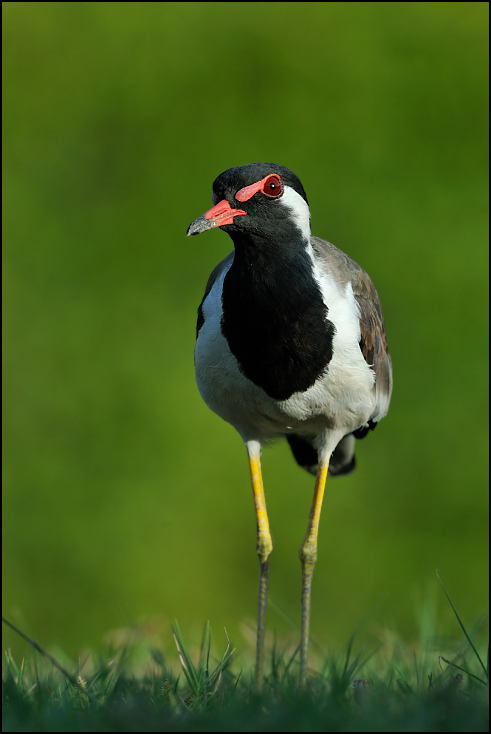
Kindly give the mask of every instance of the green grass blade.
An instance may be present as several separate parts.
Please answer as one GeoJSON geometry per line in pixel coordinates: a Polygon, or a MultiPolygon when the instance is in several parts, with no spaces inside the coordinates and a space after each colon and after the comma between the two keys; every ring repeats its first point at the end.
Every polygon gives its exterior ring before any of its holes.
{"type": "MultiPolygon", "coordinates": [[[[366,656],[366,657],[360,664],[353,668],[353,670],[351,674],[351,676],[353,676],[357,670],[362,670],[371,658],[375,656],[375,655],[379,650],[382,646],[383,645],[379,645],[378,647],[366,656]]],[[[361,651],[359,656],[361,659],[361,655],[363,651],[361,651]]]]}
{"type": "Polygon", "coordinates": [[[194,694],[197,695],[200,687],[198,676],[186,647],[178,622],[175,620],[176,629],[172,628],[174,638],[178,652],[183,672],[194,694]]]}
{"type": "MultiPolygon", "coordinates": [[[[268,608],[272,609],[287,623],[294,629],[301,631],[301,625],[297,622],[277,604],[270,598],[268,600],[268,608]]],[[[324,651],[320,645],[310,636],[310,644],[314,647],[324,656],[324,651]]]]}
{"type": "Polygon", "coordinates": [[[449,602],[460,625],[470,645],[479,661],[488,681],[489,681],[489,673],[471,639],[467,632],[467,631],[457,612],[448,592],[447,591],[437,571],[436,572],[437,577],[446,595],[449,602]]]}
{"type": "Polygon", "coordinates": [[[206,659],[205,674],[207,678],[209,675],[209,663],[211,647],[211,643],[212,631],[209,622],[207,623],[209,631],[206,654],[206,659]]]}
{"type": "Polygon", "coordinates": [[[199,678],[200,688],[206,685],[206,682],[209,676],[209,660],[211,645],[211,631],[210,622],[207,621],[204,628],[200,651],[199,668],[199,678]]]}
{"type": "Polygon", "coordinates": [[[354,641],[356,632],[355,632],[350,636],[347,647],[344,667],[343,672],[343,676],[345,676],[348,670],[350,657],[351,656],[352,648],[354,641]]]}
{"type": "Polygon", "coordinates": [[[75,676],[74,676],[52,656],[38,643],[27,636],[12,623],[2,616],[2,621],[39,652],[66,677],[67,680],[80,691],[83,692],[86,697],[92,700],[94,699],[89,692],[81,685],[75,676]]]}
{"type": "Polygon", "coordinates": [[[208,682],[211,687],[228,666],[235,651],[235,648],[230,651],[230,641],[227,634],[226,629],[225,631],[227,640],[227,644],[226,649],[222,657],[214,671],[209,675],[208,682]]]}
{"type": "Polygon", "coordinates": [[[286,664],[284,672],[284,676],[286,676],[291,666],[294,661],[300,650],[300,646],[299,644],[296,648],[287,664],[286,664]]]}
{"type": "Polygon", "coordinates": [[[10,672],[11,674],[11,669],[13,668],[17,676],[19,677],[20,673],[19,669],[15,661],[12,656],[10,651],[5,651],[5,656],[7,661],[7,665],[10,672]]]}
{"type": "Polygon", "coordinates": [[[486,686],[487,682],[475,675],[471,673],[465,669],[454,663],[442,656],[439,656],[439,659],[444,661],[447,664],[463,672],[470,677],[474,678],[474,679],[479,681],[481,683],[486,686]]]}
{"type": "Polygon", "coordinates": [[[345,664],[343,672],[343,676],[348,670],[350,657],[352,652],[352,649],[356,635],[364,628],[370,618],[373,616],[376,605],[373,605],[367,614],[360,620],[355,629],[351,635],[348,641],[345,664]]]}

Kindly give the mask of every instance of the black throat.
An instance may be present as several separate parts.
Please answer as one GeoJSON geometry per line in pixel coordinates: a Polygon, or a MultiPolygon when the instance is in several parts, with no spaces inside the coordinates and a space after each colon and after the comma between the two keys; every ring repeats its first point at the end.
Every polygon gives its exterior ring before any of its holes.
{"type": "Polygon", "coordinates": [[[244,375],[274,399],[286,401],[293,393],[308,390],[326,370],[332,357],[334,326],[328,319],[328,309],[323,300],[321,291],[313,275],[312,262],[299,232],[297,240],[288,238],[288,243],[275,247],[273,243],[257,234],[233,233],[235,251],[234,261],[224,280],[222,299],[223,312],[221,330],[244,375]]]}

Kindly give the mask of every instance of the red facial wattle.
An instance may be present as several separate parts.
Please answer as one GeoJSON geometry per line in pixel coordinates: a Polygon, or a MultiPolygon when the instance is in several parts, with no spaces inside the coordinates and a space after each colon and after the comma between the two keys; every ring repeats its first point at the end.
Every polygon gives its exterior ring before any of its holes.
{"type": "Polygon", "coordinates": [[[245,202],[252,198],[259,190],[269,198],[277,198],[282,193],[283,189],[282,183],[280,177],[276,174],[269,174],[261,180],[255,183],[240,189],[235,195],[235,199],[241,202],[245,202]]]}

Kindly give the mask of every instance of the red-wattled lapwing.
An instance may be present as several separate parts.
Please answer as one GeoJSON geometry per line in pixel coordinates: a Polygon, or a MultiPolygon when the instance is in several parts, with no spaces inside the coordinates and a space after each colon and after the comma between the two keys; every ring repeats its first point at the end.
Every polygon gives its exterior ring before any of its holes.
{"type": "Polygon", "coordinates": [[[248,453],[257,520],[257,551],[260,563],[260,577],[256,661],[256,685],[261,688],[264,672],[264,646],[269,560],[273,545],[266,508],[260,461],[261,446],[285,435],[298,464],[316,476],[315,491],[306,534],[300,549],[302,572],[302,608],[300,662],[300,680],[303,685],[307,675],[311,582],[317,551],[317,536],[326,475],[337,476],[354,470],[355,439],[364,437],[388,411],[392,385],[391,367],[380,300],[368,275],[350,258],[327,241],[311,236],[309,207],[305,191],[297,176],[284,166],[266,163],[253,163],[224,171],[213,183],[213,207],[189,226],[187,235],[195,235],[218,226],[231,236],[235,250],[212,271],[198,313],[195,359],[197,383],[201,396],[211,409],[234,426],[244,440],[248,453]]]}

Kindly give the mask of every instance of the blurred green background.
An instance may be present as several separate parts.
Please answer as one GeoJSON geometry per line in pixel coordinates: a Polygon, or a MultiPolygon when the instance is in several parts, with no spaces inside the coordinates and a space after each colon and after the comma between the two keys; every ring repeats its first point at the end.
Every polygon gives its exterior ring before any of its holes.
{"type": "MultiPolygon", "coordinates": [[[[3,3],[4,74],[4,614],[47,645],[59,645],[71,655],[84,646],[99,647],[106,631],[150,619],[168,641],[168,621],[177,616],[184,630],[199,628],[206,619],[247,648],[247,624],[254,624],[258,576],[253,508],[245,450],[236,432],[207,409],[194,386],[193,352],[196,310],[211,268],[231,250],[231,240],[221,231],[186,240],[186,226],[211,205],[211,183],[223,169],[253,161],[274,161],[295,170],[305,186],[311,204],[313,233],[334,242],[368,270],[382,296],[395,375],[393,406],[376,432],[358,444],[358,471],[329,484],[321,524],[319,559],[314,578],[312,632],[322,644],[342,644],[367,612],[373,610],[365,634],[392,623],[410,639],[416,632],[414,610],[422,599],[437,599],[440,622],[452,618],[434,574],[437,567],[467,623],[487,607],[487,2],[242,3],[8,2],[3,3]]],[[[271,598],[285,614],[299,621],[300,568],[297,553],[306,525],[314,481],[295,464],[285,443],[264,451],[263,468],[275,549],[271,564],[271,598]]],[[[271,608],[267,628],[288,631],[283,615],[271,608]]],[[[21,644],[7,632],[5,644],[19,650],[21,644]]]]}

